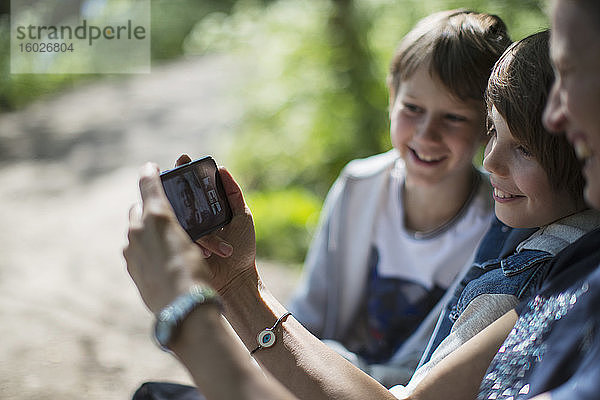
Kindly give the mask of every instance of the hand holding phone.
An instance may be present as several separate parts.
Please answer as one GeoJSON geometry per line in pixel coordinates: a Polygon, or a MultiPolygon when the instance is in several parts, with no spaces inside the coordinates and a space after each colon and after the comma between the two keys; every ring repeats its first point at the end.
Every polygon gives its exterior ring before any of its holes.
{"type": "Polygon", "coordinates": [[[229,223],[232,217],[232,212],[224,190],[216,163],[212,157],[210,156],[179,166],[171,170],[163,171],[160,175],[165,192],[174,210],[179,222],[188,234],[194,241],[229,223]]]}

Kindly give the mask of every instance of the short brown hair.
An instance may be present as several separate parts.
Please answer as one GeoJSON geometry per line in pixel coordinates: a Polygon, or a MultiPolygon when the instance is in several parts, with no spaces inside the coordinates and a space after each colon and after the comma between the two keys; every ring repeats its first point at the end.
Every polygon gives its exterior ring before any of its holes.
{"type": "Polygon", "coordinates": [[[498,16],[460,9],[435,13],[421,20],[401,41],[391,62],[388,83],[392,103],[399,89],[401,82],[411,77],[417,68],[429,65],[431,77],[438,77],[454,96],[464,101],[474,99],[483,102],[486,85],[493,66],[496,61],[511,42],[504,23],[498,16]]]}
{"type": "Polygon", "coordinates": [[[494,107],[505,120],[512,135],[519,142],[535,157],[547,174],[551,187],[556,190],[565,189],[577,201],[582,201],[584,182],[580,164],[572,147],[563,135],[552,135],[543,126],[542,117],[554,76],[549,54],[549,31],[545,30],[527,37],[511,45],[497,62],[489,79],[486,97],[488,112],[494,107]]]}

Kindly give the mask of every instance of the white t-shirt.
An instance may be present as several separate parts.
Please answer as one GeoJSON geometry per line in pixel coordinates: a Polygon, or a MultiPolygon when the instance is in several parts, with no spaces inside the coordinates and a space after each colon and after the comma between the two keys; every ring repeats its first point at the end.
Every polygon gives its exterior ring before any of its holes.
{"type": "Polygon", "coordinates": [[[438,286],[444,288],[448,287],[467,263],[471,263],[474,253],[488,228],[493,216],[489,208],[489,198],[490,194],[487,190],[480,190],[482,185],[481,179],[463,208],[456,217],[442,228],[426,236],[407,231],[404,225],[404,213],[402,200],[404,184],[404,176],[396,167],[390,176],[389,191],[377,217],[374,234],[373,245],[377,248],[379,257],[378,272],[381,277],[390,278],[399,278],[417,283],[428,289],[438,286]]]}

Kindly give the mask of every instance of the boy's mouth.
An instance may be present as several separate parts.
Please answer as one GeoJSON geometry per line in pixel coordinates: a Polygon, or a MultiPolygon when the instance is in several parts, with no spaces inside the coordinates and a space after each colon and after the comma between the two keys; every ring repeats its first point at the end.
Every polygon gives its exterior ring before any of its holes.
{"type": "Polygon", "coordinates": [[[410,150],[416,159],[424,163],[434,164],[442,161],[447,157],[445,156],[433,156],[419,152],[416,151],[416,150],[409,147],[410,150]]]}
{"type": "Polygon", "coordinates": [[[497,188],[494,188],[494,196],[502,199],[506,199],[519,197],[523,197],[524,196],[519,196],[511,194],[512,193],[505,192],[497,188]]]}
{"type": "Polygon", "coordinates": [[[507,192],[501,190],[494,186],[493,190],[493,194],[494,200],[501,203],[510,201],[521,198],[522,198],[526,197],[522,195],[518,195],[507,192]]]}

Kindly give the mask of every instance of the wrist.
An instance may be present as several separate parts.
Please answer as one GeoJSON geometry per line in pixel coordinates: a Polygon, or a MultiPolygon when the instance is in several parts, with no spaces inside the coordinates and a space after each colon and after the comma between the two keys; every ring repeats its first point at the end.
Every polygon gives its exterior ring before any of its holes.
{"type": "Polygon", "coordinates": [[[267,327],[259,332],[256,337],[257,341],[257,346],[249,353],[252,355],[258,351],[269,348],[275,345],[276,341],[277,341],[278,329],[281,323],[287,319],[287,317],[291,315],[291,312],[287,311],[282,316],[278,318],[274,325],[271,327],[267,327]]]}
{"type": "Polygon", "coordinates": [[[241,293],[249,293],[254,294],[255,297],[258,297],[258,290],[261,282],[256,269],[256,264],[252,264],[233,277],[224,285],[218,290],[220,296],[225,304],[234,304],[239,301],[241,293]]]}
{"type": "Polygon", "coordinates": [[[159,346],[164,350],[169,351],[173,343],[179,334],[182,326],[185,321],[196,308],[207,305],[216,306],[219,312],[222,308],[222,302],[216,291],[207,285],[194,284],[189,289],[166,306],[157,314],[154,330],[154,336],[159,346]]]}
{"type": "Polygon", "coordinates": [[[188,317],[182,327],[180,334],[171,347],[175,355],[186,367],[193,377],[196,384],[207,398],[287,399],[296,398],[289,395],[277,381],[265,380],[263,372],[250,362],[246,351],[244,351],[238,339],[227,325],[215,307],[198,307],[188,317]]]}
{"type": "Polygon", "coordinates": [[[238,287],[224,296],[224,312],[227,319],[249,351],[254,350],[257,346],[257,335],[267,327],[272,327],[280,317],[287,312],[284,306],[275,299],[258,278],[257,284],[249,285],[243,285],[238,287]]]}
{"type": "Polygon", "coordinates": [[[217,333],[222,331],[222,315],[219,309],[214,307],[196,307],[180,325],[178,333],[169,345],[169,349],[179,358],[183,360],[190,354],[191,349],[198,347],[199,343],[210,345],[214,344],[217,333]]]}

